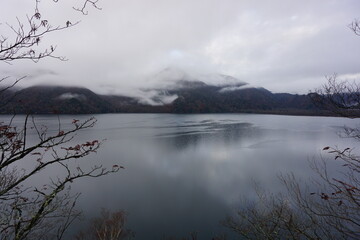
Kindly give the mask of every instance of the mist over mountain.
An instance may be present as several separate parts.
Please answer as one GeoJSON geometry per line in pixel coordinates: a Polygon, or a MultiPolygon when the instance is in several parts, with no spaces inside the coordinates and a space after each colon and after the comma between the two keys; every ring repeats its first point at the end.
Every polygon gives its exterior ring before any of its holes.
{"type": "Polygon", "coordinates": [[[158,85],[152,88],[139,88],[137,96],[102,95],[97,94],[86,88],[55,86],[35,86],[19,90],[12,90],[3,95],[2,100],[6,104],[0,107],[0,113],[6,114],[19,113],[30,113],[47,114],[51,113],[70,114],[119,113],[236,113],[240,112],[259,113],[302,114],[319,114],[318,110],[307,95],[296,95],[285,93],[278,93],[274,94],[264,88],[253,87],[247,83],[226,75],[207,75],[198,76],[190,75],[180,71],[166,69],[156,76],[158,85]]]}
{"type": "Polygon", "coordinates": [[[34,86],[13,92],[13,94],[7,94],[3,101],[6,104],[0,108],[0,112],[9,114],[16,113],[60,113],[64,114],[83,113],[85,114],[90,113],[101,113],[111,112],[112,108],[108,103],[108,102],[98,95],[86,88],[74,87],[52,86],[34,86]]]}

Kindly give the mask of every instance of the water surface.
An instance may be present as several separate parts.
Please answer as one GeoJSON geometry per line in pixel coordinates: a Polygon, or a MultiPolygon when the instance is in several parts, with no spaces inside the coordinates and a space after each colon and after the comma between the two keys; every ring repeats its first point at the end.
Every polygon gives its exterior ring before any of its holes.
{"type": "MultiPolygon", "coordinates": [[[[99,120],[94,128],[78,133],[79,142],[95,139],[107,139],[97,154],[81,160],[87,166],[97,162],[110,167],[114,164],[123,165],[125,169],[116,174],[95,179],[83,179],[73,185],[73,191],[80,191],[82,195],[77,206],[84,211],[85,218],[90,218],[99,214],[102,207],[112,210],[123,209],[128,212],[128,227],[135,231],[137,239],[160,239],[165,236],[188,236],[190,232],[198,232],[199,239],[208,239],[216,233],[226,232],[219,222],[229,215],[233,214],[241,207],[242,199],[254,197],[254,182],[258,182],[266,189],[273,192],[281,191],[283,187],[279,184],[278,175],[282,173],[293,173],[300,178],[307,179],[315,175],[309,167],[308,159],[319,159],[322,148],[329,145],[341,147],[356,146],[352,139],[339,138],[338,134],[345,125],[356,126],[358,120],[328,117],[311,117],[239,114],[200,114],[184,115],[162,114],[106,114],[94,116],[99,120]]],[[[38,116],[37,122],[55,128],[57,118],[52,116],[38,116]]],[[[61,121],[64,127],[70,126],[74,116],[61,116],[61,121]]],[[[91,116],[76,116],[76,118],[86,119],[91,116]]],[[[55,169],[52,174],[57,174],[55,169]]]]}

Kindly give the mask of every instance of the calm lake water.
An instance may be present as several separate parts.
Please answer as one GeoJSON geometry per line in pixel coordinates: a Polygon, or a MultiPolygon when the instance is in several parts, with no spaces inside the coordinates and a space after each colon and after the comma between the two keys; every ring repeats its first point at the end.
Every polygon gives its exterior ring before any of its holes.
{"type": "MultiPolygon", "coordinates": [[[[307,160],[320,159],[321,152],[324,158],[330,157],[321,151],[324,146],[352,147],[357,145],[352,139],[341,138],[337,135],[345,125],[356,126],[358,120],[328,117],[311,117],[239,114],[198,114],[184,115],[162,114],[104,114],[95,116],[98,121],[95,127],[80,133],[77,137],[79,142],[95,139],[107,139],[97,154],[81,160],[82,164],[89,165],[97,163],[110,167],[114,164],[122,165],[126,168],[115,174],[95,179],[84,179],[73,184],[73,191],[82,193],[78,205],[84,212],[85,219],[98,216],[102,207],[112,210],[124,209],[128,212],[128,227],[136,233],[136,239],[161,239],[165,236],[189,236],[189,232],[198,232],[199,239],[208,239],[216,233],[226,232],[219,222],[227,216],[233,214],[240,208],[243,198],[254,198],[254,182],[258,182],[264,189],[274,192],[282,191],[278,178],[279,174],[293,173],[298,177],[306,180],[314,175],[307,160]]],[[[37,123],[52,127],[56,125],[57,117],[49,116],[37,116],[37,123]]],[[[85,119],[91,116],[66,116],[61,116],[61,121],[64,127],[71,124],[72,118],[85,119]]],[[[52,170],[52,176],[56,175],[56,170],[52,170]]],[[[86,225],[80,222],[77,227],[86,225]]]]}

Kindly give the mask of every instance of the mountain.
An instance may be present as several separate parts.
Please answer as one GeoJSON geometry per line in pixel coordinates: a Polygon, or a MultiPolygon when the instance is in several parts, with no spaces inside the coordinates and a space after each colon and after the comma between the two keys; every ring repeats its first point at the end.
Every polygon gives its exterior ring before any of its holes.
{"type": "Polygon", "coordinates": [[[172,103],[173,107],[173,112],[180,113],[221,113],[225,112],[229,113],[236,112],[278,113],[301,113],[306,114],[317,110],[310,98],[306,95],[278,94],[274,94],[263,88],[259,88],[251,87],[244,83],[241,83],[233,85],[220,85],[216,86],[212,85],[204,85],[193,88],[183,88],[168,92],[171,94],[177,94],[178,98],[172,103]]]}
{"type": "Polygon", "coordinates": [[[165,86],[167,87],[151,89],[142,89],[143,97],[136,98],[125,96],[99,95],[85,88],[73,87],[47,86],[35,86],[16,91],[1,94],[1,102],[7,104],[0,105],[0,113],[12,114],[13,113],[29,113],[46,114],[50,113],[73,114],[118,113],[236,113],[240,112],[257,113],[294,114],[298,114],[315,115],[322,114],[315,106],[307,95],[295,95],[286,93],[274,94],[263,88],[258,88],[252,87],[243,82],[235,81],[228,76],[223,76],[231,80],[224,84],[208,84],[203,81],[197,80],[190,80],[183,78],[165,86]]]}
{"type": "Polygon", "coordinates": [[[53,113],[72,114],[85,113],[83,114],[92,113],[100,113],[113,112],[113,107],[105,100],[100,96],[85,88],[74,87],[48,86],[35,86],[16,91],[10,98],[8,95],[6,101],[9,101],[4,107],[0,108],[0,113],[31,113],[44,114],[53,113]]]}

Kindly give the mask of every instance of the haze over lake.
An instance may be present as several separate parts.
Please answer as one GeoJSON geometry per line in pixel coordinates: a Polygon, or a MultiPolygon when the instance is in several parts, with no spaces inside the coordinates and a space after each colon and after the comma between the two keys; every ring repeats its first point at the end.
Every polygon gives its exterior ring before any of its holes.
{"type": "MultiPolygon", "coordinates": [[[[308,160],[319,161],[321,152],[324,158],[329,158],[330,169],[336,172],[333,158],[321,151],[324,146],[355,147],[354,139],[341,138],[338,134],[345,125],[356,126],[358,120],[330,117],[311,117],[241,114],[194,114],[186,115],[164,114],[104,114],[95,116],[98,121],[95,127],[79,133],[75,141],[80,142],[96,139],[107,139],[98,153],[78,161],[84,166],[90,166],[96,163],[100,163],[107,167],[118,164],[126,168],[118,173],[94,179],[82,179],[71,187],[74,192],[78,191],[82,193],[77,207],[84,211],[85,219],[98,216],[102,207],[112,210],[122,209],[128,212],[128,227],[135,232],[136,239],[160,239],[165,236],[188,236],[190,232],[198,232],[199,239],[208,239],[216,233],[226,232],[219,222],[227,216],[234,214],[241,207],[242,199],[254,199],[254,182],[259,183],[266,191],[277,192],[283,190],[278,179],[279,174],[293,173],[298,177],[306,180],[314,176],[308,160]]],[[[49,129],[56,129],[58,117],[47,115],[36,116],[37,123],[49,126],[49,129]]],[[[84,119],[91,117],[86,115],[74,116],[64,115],[60,117],[63,128],[70,127],[73,118],[84,119]]],[[[51,176],[59,174],[56,169],[52,169],[51,176]]],[[[84,222],[73,227],[86,226],[84,222]]],[[[22,119],[15,119],[20,124],[22,119]]],[[[35,182],[42,181],[39,177],[35,182]]]]}

